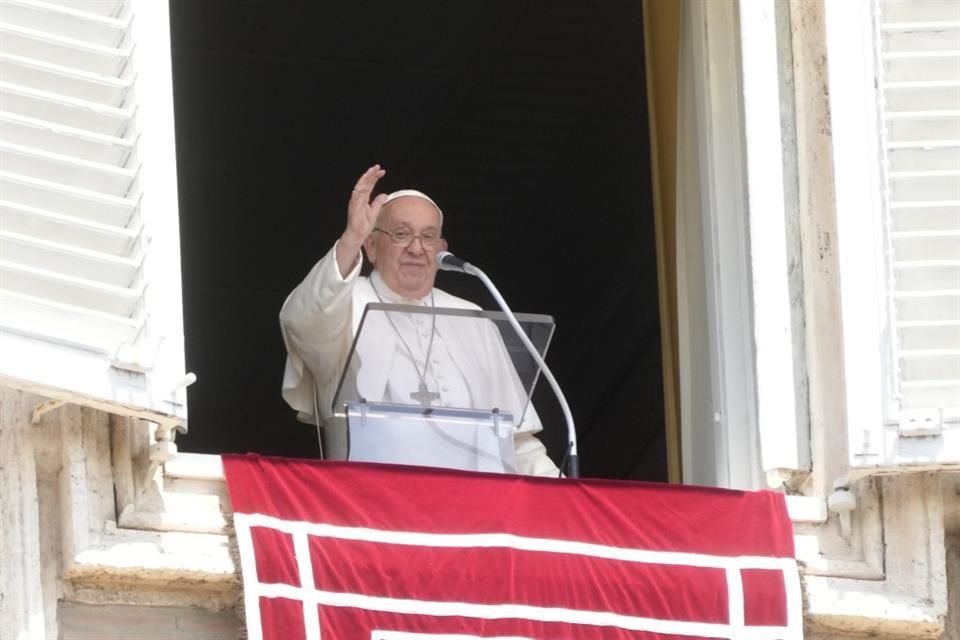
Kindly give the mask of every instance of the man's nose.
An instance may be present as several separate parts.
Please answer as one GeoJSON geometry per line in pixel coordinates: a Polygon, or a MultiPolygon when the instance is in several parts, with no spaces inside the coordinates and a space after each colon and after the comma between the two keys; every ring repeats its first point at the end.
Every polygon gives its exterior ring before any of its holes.
{"type": "Polygon", "coordinates": [[[418,255],[426,252],[426,248],[420,235],[415,235],[408,246],[407,244],[406,250],[414,254],[418,255]]]}

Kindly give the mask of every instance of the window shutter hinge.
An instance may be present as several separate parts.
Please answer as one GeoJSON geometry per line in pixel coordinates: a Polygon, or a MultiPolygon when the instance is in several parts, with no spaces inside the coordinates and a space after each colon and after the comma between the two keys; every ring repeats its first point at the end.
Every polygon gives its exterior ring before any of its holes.
{"type": "Polygon", "coordinates": [[[159,349],[159,341],[153,340],[142,340],[135,343],[126,343],[119,345],[110,365],[115,368],[136,373],[145,374],[151,371],[154,367],[159,349]]]}
{"type": "Polygon", "coordinates": [[[871,461],[864,459],[879,456],[878,452],[873,451],[873,447],[871,441],[871,433],[869,429],[862,429],[863,438],[860,444],[859,451],[855,451],[854,456],[861,459],[860,462],[864,464],[871,464],[871,461]]]}
{"type": "Polygon", "coordinates": [[[902,438],[909,437],[938,436],[942,431],[942,409],[902,409],[900,413],[898,431],[898,436],[902,438]]]}

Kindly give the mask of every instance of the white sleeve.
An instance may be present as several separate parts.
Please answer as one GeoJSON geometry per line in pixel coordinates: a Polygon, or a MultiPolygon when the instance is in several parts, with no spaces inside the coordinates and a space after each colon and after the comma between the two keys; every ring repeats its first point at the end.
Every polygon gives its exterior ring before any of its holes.
{"type": "Polygon", "coordinates": [[[515,466],[518,473],[524,475],[554,477],[561,477],[559,469],[547,455],[545,447],[540,440],[530,432],[516,432],[514,436],[514,444],[515,466]]]}
{"type": "Polygon", "coordinates": [[[342,277],[336,262],[336,244],[314,267],[306,277],[288,296],[279,314],[281,330],[288,356],[282,386],[282,395],[291,407],[304,415],[313,415],[315,385],[326,386],[337,373],[349,350],[351,339],[352,292],[361,267],[360,258],[346,277],[342,277]]]}

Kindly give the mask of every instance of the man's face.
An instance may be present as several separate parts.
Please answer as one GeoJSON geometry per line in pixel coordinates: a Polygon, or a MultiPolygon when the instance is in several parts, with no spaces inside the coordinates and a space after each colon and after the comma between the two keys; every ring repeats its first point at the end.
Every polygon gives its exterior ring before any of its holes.
{"type": "Polygon", "coordinates": [[[413,196],[403,196],[389,202],[382,208],[377,221],[377,228],[393,233],[404,230],[417,236],[406,246],[396,245],[388,234],[374,231],[364,244],[368,256],[388,287],[400,295],[411,298],[421,298],[427,295],[433,286],[437,270],[436,254],[447,247],[445,240],[427,247],[419,236],[426,233],[440,237],[441,225],[437,209],[424,199],[413,196]]]}

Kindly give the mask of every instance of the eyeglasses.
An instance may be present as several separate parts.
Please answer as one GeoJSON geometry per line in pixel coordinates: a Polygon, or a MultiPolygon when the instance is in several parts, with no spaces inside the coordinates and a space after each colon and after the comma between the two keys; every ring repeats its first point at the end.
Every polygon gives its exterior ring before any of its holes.
{"type": "Polygon", "coordinates": [[[433,229],[429,229],[419,234],[413,233],[410,229],[402,228],[392,232],[379,228],[374,228],[374,231],[382,233],[388,236],[393,244],[399,246],[406,247],[410,246],[415,239],[419,238],[423,246],[427,248],[436,248],[442,241],[439,231],[433,229]]]}

